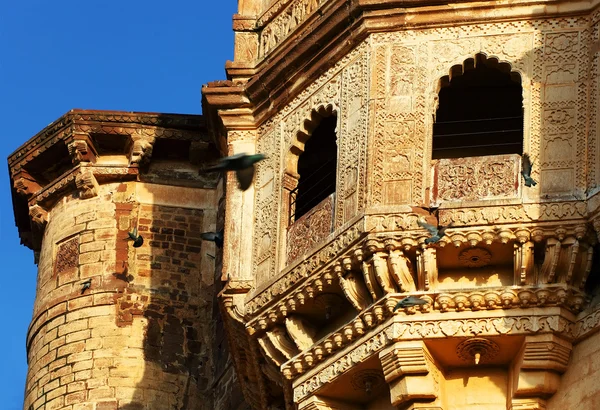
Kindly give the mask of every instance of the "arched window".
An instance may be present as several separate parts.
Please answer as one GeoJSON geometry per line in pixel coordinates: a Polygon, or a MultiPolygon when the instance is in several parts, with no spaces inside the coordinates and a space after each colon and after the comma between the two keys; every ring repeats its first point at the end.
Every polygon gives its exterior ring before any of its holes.
{"type": "Polygon", "coordinates": [[[458,65],[451,68],[451,75],[443,77],[440,81],[439,102],[433,130],[432,159],[510,154],[521,154],[523,147],[523,111],[521,78],[518,73],[512,72],[509,64],[499,62],[482,54],[477,54],[475,58],[466,60],[462,66],[458,65]]]}
{"type": "Polygon", "coordinates": [[[290,224],[309,211],[330,195],[336,191],[336,174],[337,158],[336,129],[337,119],[336,115],[322,117],[304,146],[304,152],[299,156],[297,171],[299,175],[298,186],[291,192],[290,215],[290,224]]]}

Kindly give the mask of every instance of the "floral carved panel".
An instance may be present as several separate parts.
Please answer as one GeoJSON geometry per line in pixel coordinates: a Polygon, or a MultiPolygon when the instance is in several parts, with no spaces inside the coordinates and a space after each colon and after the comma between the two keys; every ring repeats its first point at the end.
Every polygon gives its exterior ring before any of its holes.
{"type": "Polygon", "coordinates": [[[287,237],[287,263],[289,264],[324,240],[332,231],[333,223],[333,206],[335,194],[332,194],[325,199],[307,213],[297,220],[288,228],[287,237]]]}
{"type": "Polygon", "coordinates": [[[465,158],[445,159],[437,161],[433,167],[433,173],[434,177],[432,193],[432,202],[437,203],[452,201],[470,201],[490,199],[499,199],[516,198],[518,194],[520,172],[519,163],[521,158],[517,155],[502,155],[500,156],[472,157],[465,158]]]}

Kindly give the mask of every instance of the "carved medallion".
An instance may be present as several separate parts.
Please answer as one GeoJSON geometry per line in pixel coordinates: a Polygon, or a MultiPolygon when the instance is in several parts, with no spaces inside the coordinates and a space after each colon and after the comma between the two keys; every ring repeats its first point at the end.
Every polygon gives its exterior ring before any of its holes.
{"type": "Polygon", "coordinates": [[[487,250],[483,248],[475,247],[477,248],[469,248],[462,251],[459,255],[459,260],[462,265],[471,268],[478,268],[483,267],[489,265],[491,258],[491,253],[487,250]]]}

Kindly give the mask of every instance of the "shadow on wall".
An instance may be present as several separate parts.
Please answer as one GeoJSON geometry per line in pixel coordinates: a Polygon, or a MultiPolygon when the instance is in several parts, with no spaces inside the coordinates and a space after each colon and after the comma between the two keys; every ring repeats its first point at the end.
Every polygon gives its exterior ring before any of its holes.
{"type": "MultiPolygon", "coordinates": [[[[117,326],[130,329],[130,339],[133,346],[141,338],[142,350],[125,347],[121,350],[121,359],[115,359],[115,369],[131,380],[136,380],[135,385],[116,386],[116,397],[119,401],[119,409],[130,410],[153,409],[213,409],[214,353],[214,334],[220,320],[216,317],[215,298],[215,266],[220,266],[221,254],[212,244],[203,243],[200,238],[201,232],[214,230],[217,223],[217,192],[215,175],[198,176],[199,164],[213,161],[218,156],[197,116],[188,121],[167,139],[156,138],[150,161],[140,167],[140,182],[120,185],[119,189],[128,193],[121,198],[136,197],[134,202],[115,200],[117,225],[116,270],[112,277],[122,288],[116,299],[117,326]],[[145,240],[142,246],[134,249],[132,241],[124,240],[135,227],[145,240]]],[[[159,123],[172,128],[172,116],[159,117],[159,123]]]]}

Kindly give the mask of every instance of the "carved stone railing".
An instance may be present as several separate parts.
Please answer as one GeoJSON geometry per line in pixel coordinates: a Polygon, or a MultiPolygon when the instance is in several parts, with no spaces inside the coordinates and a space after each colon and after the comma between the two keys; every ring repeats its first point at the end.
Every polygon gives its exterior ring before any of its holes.
{"type": "Polygon", "coordinates": [[[442,203],[470,201],[518,199],[519,195],[520,179],[520,156],[515,154],[505,155],[459,158],[436,160],[432,166],[433,184],[431,192],[431,203],[438,205],[442,203]]]}
{"type": "Polygon", "coordinates": [[[324,240],[327,236],[331,234],[333,227],[333,214],[335,194],[331,194],[308,212],[288,227],[287,236],[287,264],[291,263],[324,240]]]}

